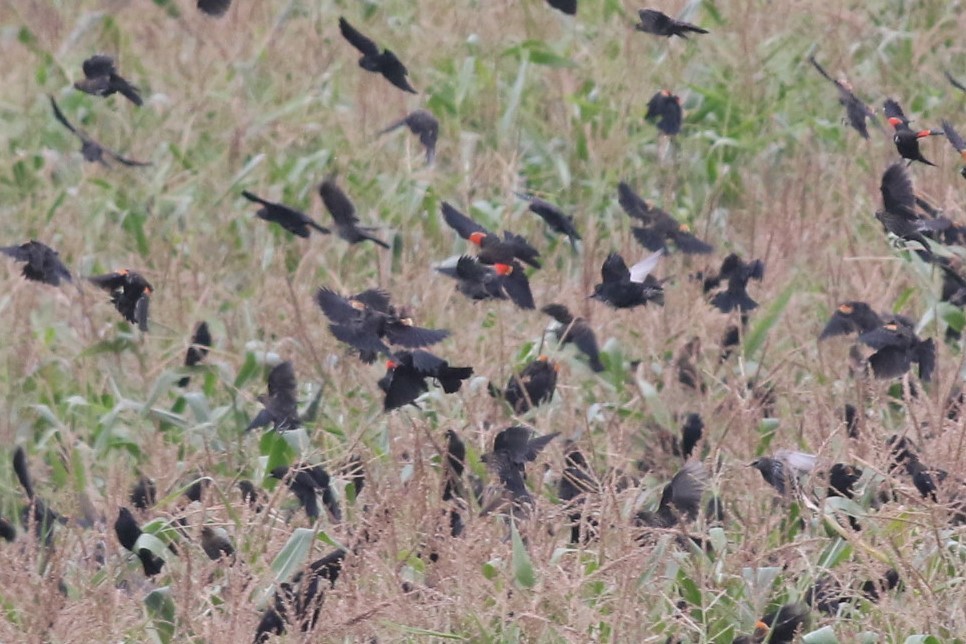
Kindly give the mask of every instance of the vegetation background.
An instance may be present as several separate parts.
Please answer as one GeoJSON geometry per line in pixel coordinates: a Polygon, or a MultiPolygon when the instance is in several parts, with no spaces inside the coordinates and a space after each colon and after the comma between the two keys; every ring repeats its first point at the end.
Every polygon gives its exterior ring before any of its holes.
{"type": "MultiPolygon", "coordinates": [[[[858,299],[920,319],[921,335],[941,338],[946,325],[962,326],[962,315],[937,306],[938,275],[890,245],[875,219],[880,175],[896,157],[889,132],[874,129],[868,143],[845,126],[834,88],[805,61],[810,52],[874,106],[893,96],[924,126],[946,118],[966,130],[966,99],[941,74],[966,75],[964,3],[946,0],[849,2],[728,0],[657,4],[711,30],[710,35],[670,41],[633,32],[637,3],[583,0],[574,19],[537,0],[437,1],[238,0],[223,19],[206,18],[187,0],[1,2],[0,205],[4,245],[36,238],[56,248],[75,273],[75,283],[57,289],[24,282],[13,261],[0,268],[1,441],[26,446],[40,493],[65,515],[79,515],[83,498],[103,520],[93,529],[62,527],[48,556],[26,535],[0,549],[0,641],[249,641],[274,583],[368,526],[383,536],[349,556],[343,576],[329,593],[313,640],[634,641],[731,641],[771,607],[801,599],[823,574],[852,588],[895,567],[905,586],[875,603],[860,598],[833,617],[813,611],[807,642],[950,642],[966,633],[965,548],[943,505],[922,500],[907,478],[888,476],[886,437],[899,432],[919,441],[926,463],[963,472],[962,422],[945,419],[944,402],[963,369],[961,346],[940,341],[937,377],[915,397],[895,383],[857,381],[848,376],[848,341],[815,342],[823,323],[841,300],[858,299]],[[507,540],[503,521],[469,512],[465,536],[447,540],[439,459],[445,429],[456,429],[468,444],[470,469],[486,478],[480,459],[498,429],[517,421],[485,388],[537,353],[548,318],[501,303],[468,302],[430,265],[465,248],[438,215],[445,198],[489,226],[524,233],[544,251],[545,268],[530,275],[538,305],[560,300],[590,320],[606,350],[607,372],[595,376],[569,348],[541,347],[564,365],[554,401],[523,419],[541,433],[557,431],[578,443],[609,490],[599,498],[600,539],[574,547],[552,484],[563,466],[563,440],[557,440],[529,470],[535,517],[518,526],[528,545],[507,540]],[[381,413],[380,365],[364,366],[335,341],[311,297],[322,284],[348,293],[379,285],[413,308],[421,324],[455,331],[436,352],[481,376],[456,396],[431,397],[418,409],[381,413]],[[608,251],[642,257],[615,196],[622,179],[717,246],[709,259],[670,255],[658,271],[668,279],[665,307],[615,311],[587,299],[608,251]],[[668,448],[688,412],[701,413],[707,425],[699,448],[729,513],[722,526],[693,525],[716,546],[710,555],[679,545],[676,531],[653,532],[641,543],[629,520],[637,509],[653,507],[681,462],[668,448]],[[367,486],[341,523],[310,530],[287,490],[266,480],[270,508],[256,515],[243,505],[233,483],[299,457],[338,471],[353,453],[365,462],[367,486]],[[154,478],[163,497],[144,520],[147,531],[171,539],[171,518],[186,515],[193,539],[204,521],[225,526],[237,544],[238,564],[212,563],[187,539],[152,585],[117,543],[111,525],[139,472],[154,478]],[[781,503],[748,462],[781,447],[862,466],[861,531],[852,531],[816,476],[817,510],[781,503]],[[382,226],[392,252],[317,235],[303,241],[254,218],[241,189],[300,208],[326,223],[315,188],[334,170],[365,222],[382,226]],[[731,319],[710,307],[690,274],[711,270],[730,251],[767,263],[740,355],[719,363],[718,340],[731,319]],[[294,360],[305,405],[322,391],[316,420],[291,436],[243,434],[269,363],[294,360]],[[120,321],[103,293],[78,278],[122,267],[140,271],[154,284],[151,331],[143,335],[120,321]],[[408,96],[355,64],[359,55],[338,35],[339,15],[401,56],[420,95],[408,96]],[[147,99],[139,110],[119,97],[102,100],[72,90],[83,60],[96,52],[110,53],[147,99]],[[84,164],[73,136],[52,119],[46,94],[55,95],[67,115],[106,145],[154,164],[145,170],[84,164]],[[579,253],[549,234],[512,191],[533,190],[574,215],[584,239],[579,253]],[[437,162],[426,168],[417,141],[405,132],[377,138],[379,129],[421,106],[442,122],[437,162]],[[670,142],[642,118],[649,97],[664,87],[683,97],[684,131],[670,142]],[[216,347],[187,390],[175,386],[192,328],[207,319],[216,347]],[[673,358],[692,336],[700,339],[697,368],[708,389],[703,396],[678,384],[673,358]],[[185,507],[181,491],[201,475],[213,481],[202,503],[185,507]],[[860,407],[861,440],[848,439],[840,412],[847,401],[860,407]],[[883,480],[892,482],[898,500],[873,510],[870,504],[883,480]],[[617,494],[615,471],[639,474],[642,485],[617,494]],[[765,411],[749,382],[774,391],[774,404],[765,411]]],[[[953,148],[937,136],[923,146],[938,168],[913,167],[917,189],[961,223],[965,184],[953,148]]],[[[0,510],[16,517],[24,500],[6,458],[0,466],[0,510]]]]}

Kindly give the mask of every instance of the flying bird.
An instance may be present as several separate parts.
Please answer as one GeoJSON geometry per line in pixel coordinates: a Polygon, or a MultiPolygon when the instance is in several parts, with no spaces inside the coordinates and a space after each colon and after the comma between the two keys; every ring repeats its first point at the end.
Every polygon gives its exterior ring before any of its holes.
{"type": "MultiPolygon", "coordinates": [[[[202,362],[207,355],[211,346],[212,340],[208,326],[206,322],[202,321],[197,326],[191,340],[191,344],[187,349],[184,362],[184,366],[190,369],[202,362]]],[[[179,380],[178,386],[182,387],[186,387],[190,380],[190,376],[185,376],[179,380]]]]}
{"type": "Polygon", "coordinates": [[[32,240],[20,245],[4,247],[0,247],[0,252],[24,264],[21,271],[24,278],[28,280],[41,282],[54,286],[59,286],[62,280],[69,282],[73,279],[68,269],[61,261],[57,252],[41,242],[32,240]]]}
{"type": "Polygon", "coordinates": [[[641,511],[635,517],[635,524],[640,527],[671,528],[682,520],[694,521],[700,511],[700,501],[707,487],[708,474],[704,465],[699,461],[690,461],[683,466],[663,489],[658,508],[655,512],[641,511]]]}
{"type": "Polygon", "coordinates": [[[197,0],[197,8],[202,12],[210,16],[216,17],[220,17],[227,13],[232,3],[232,0],[197,0]]]}
{"type": "Polygon", "coordinates": [[[763,280],[764,270],[764,264],[761,259],[745,262],[736,254],[732,253],[724,259],[717,275],[706,278],[704,282],[705,293],[718,287],[721,281],[728,281],[725,290],[718,292],[710,299],[710,303],[720,311],[726,313],[737,309],[743,313],[757,308],[758,304],[747,293],[748,282],[753,279],[759,281],[763,280]]]}
{"type": "Polygon", "coordinates": [[[457,290],[473,300],[499,299],[509,299],[521,309],[530,310],[536,308],[529,282],[522,265],[515,261],[507,264],[497,263],[491,266],[480,262],[477,258],[469,256],[460,256],[454,265],[444,263],[435,267],[436,271],[453,278],[457,280],[457,290]]]}
{"type": "Polygon", "coordinates": [[[966,179],[966,142],[948,121],[944,120],[942,122],[943,130],[947,139],[954,148],[960,155],[964,164],[960,171],[961,175],[966,179]]]}
{"type": "Polygon", "coordinates": [[[881,318],[867,303],[859,301],[848,301],[839,305],[819,335],[819,341],[831,337],[856,333],[864,333],[878,327],[883,323],[881,318]]]}
{"type": "Polygon", "coordinates": [[[687,33],[707,34],[708,31],[691,23],[674,19],[660,11],[652,9],[642,9],[638,11],[640,21],[635,26],[635,30],[655,35],[667,37],[677,36],[687,39],[687,33]]]}
{"type": "Polygon", "coordinates": [[[560,208],[555,205],[531,195],[517,193],[517,196],[528,201],[529,210],[540,217],[552,231],[567,236],[572,246],[576,248],[576,241],[582,239],[575,227],[573,217],[565,214],[560,208]]]}
{"type": "Polygon", "coordinates": [[[582,353],[588,357],[590,365],[593,371],[598,373],[604,371],[605,367],[600,360],[599,349],[595,333],[588,323],[584,318],[573,316],[566,306],[559,304],[550,304],[543,307],[541,311],[556,320],[557,326],[554,330],[554,334],[561,344],[573,343],[582,353]]]}
{"type": "Polygon", "coordinates": [[[876,218],[880,221],[886,230],[902,240],[915,241],[922,245],[927,256],[933,256],[930,249],[931,243],[925,238],[924,233],[942,230],[949,227],[951,222],[943,217],[925,219],[916,211],[917,201],[910,174],[906,166],[899,162],[889,166],[882,176],[880,187],[884,207],[875,213],[876,218]]]}
{"type": "Polygon", "coordinates": [[[111,56],[103,55],[94,55],[83,62],[82,67],[85,78],[74,83],[75,88],[85,93],[97,96],[107,97],[115,93],[121,94],[137,106],[141,106],[143,102],[136,87],[131,84],[117,73],[115,62],[111,56]]]}
{"type": "Polygon", "coordinates": [[[654,123],[665,135],[674,136],[680,132],[683,119],[683,112],[680,97],[673,94],[668,90],[660,90],[649,99],[645,120],[654,123]]]}
{"type": "Polygon", "coordinates": [[[884,112],[889,122],[894,128],[893,141],[897,150],[902,158],[908,160],[908,165],[914,161],[918,161],[927,165],[935,166],[935,164],[923,157],[919,147],[919,140],[934,135],[943,135],[944,131],[931,129],[914,130],[910,127],[912,122],[905,115],[899,104],[893,99],[887,99],[884,103],[884,112]]]}
{"type": "Polygon", "coordinates": [[[389,411],[413,403],[419,396],[428,391],[427,379],[435,379],[445,393],[454,393],[461,388],[463,381],[471,377],[473,373],[473,367],[453,367],[445,360],[427,351],[418,350],[397,352],[387,363],[387,373],[377,384],[385,394],[384,403],[384,411],[389,411]]]}
{"type": "Polygon", "coordinates": [[[390,83],[406,92],[417,94],[416,90],[411,86],[407,78],[408,70],[393,52],[388,49],[383,49],[381,53],[376,43],[362,34],[348,23],[344,18],[340,17],[339,24],[341,34],[350,44],[362,53],[359,64],[365,70],[383,75],[390,83]]]}
{"type": "Polygon", "coordinates": [[[153,288],[149,282],[138,273],[127,269],[121,269],[111,273],[89,277],[88,280],[98,287],[110,292],[112,303],[126,321],[137,324],[142,333],[148,331],[148,324],[150,297],[153,292],[153,288]]]}
{"type": "Polygon", "coordinates": [[[867,124],[869,120],[878,125],[873,109],[856,96],[851,85],[845,81],[833,79],[811,54],[807,59],[825,79],[833,83],[838,91],[840,104],[844,106],[849,124],[865,139],[869,139],[869,134],[867,124]]]}
{"type": "Polygon", "coordinates": [[[427,166],[432,164],[435,158],[436,148],[439,130],[439,122],[429,111],[419,109],[409,114],[402,119],[391,124],[378,132],[379,136],[405,126],[409,129],[411,133],[419,137],[419,141],[425,149],[427,166]]]}
{"type": "Polygon", "coordinates": [[[547,0],[547,2],[551,7],[560,11],[565,14],[573,16],[576,15],[577,9],[577,0],[547,0]]]}
{"type": "Polygon", "coordinates": [[[391,248],[389,244],[369,234],[374,228],[358,226],[359,220],[355,213],[355,207],[344,192],[337,185],[333,177],[329,177],[319,186],[319,192],[325,206],[333,218],[336,227],[336,231],[340,238],[351,244],[355,244],[365,241],[371,241],[387,249],[391,248]]]}
{"type": "Polygon", "coordinates": [[[663,305],[664,293],[660,282],[650,274],[663,254],[663,251],[658,251],[629,268],[619,253],[611,253],[604,262],[601,269],[601,283],[595,285],[591,298],[600,300],[615,308],[631,308],[651,302],[663,305]]]}
{"type": "Polygon", "coordinates": [[[248,191],[242,191],[241,195],[248,200],[262,206],[256,213],[257,218],[277,224],[287,231],[299,237],[306,238],[310,237],[310,228],[314,228],[318,233],[329,234],[330,230],[320,225],[303,213],[282,204],[267,201],[248,191]]]}
{"type": "Polygon", "coordinates": [[[284,361],[272,368],[267,377],[267,385],[268,393],[259,395],[257,399],[264,407],[249,424],[245,431],[267,426],[271,423],[276,431],[283,431],[297,428],[301,422],[297,408],[297,383],[292,362],[284,361]]]}
{"type": "Polygon", "coordinates": [[[535,268],[540,268],[539,253],[524,237],[504,230],[502,238],[483,227],[448,203],[443,201],[441,207],[445,222],[463,238],[479,247],[478,257],[480,261],[486,264],[511,264],[515,260],[519,260],[535,268]]]}
{"type": "Polygon", "coordinates": [[[632,218],[640,221],[645,225],[638,227],[632,227],[632,232],[636,240],[645,248],[653,252],[660,251],[669,252],[668,242],[673,243],[676,248],[686,254],[707,254],[713,252],[713,247],[694,235],[686,224],[681,223],[661,209],[650,205],[625,182],[619,182],[618,187],[618,202],[626,214],[632,218]]]}
{"type": "Polygon", "coordinates": [[[82,141],[81,153],[84,159],[89,162],[98,162],[107,167],[111,167],[106,158],[110,158],[124,165],[131,167],[142,167],[151,165],[151,163],[134,160],[120,155],[112,150],[103,146],[80,129],[71,124],[60,109],[54,98],[49,96],[50,103],[53,109],[55,118],[66,128],[82,141]]]}
{"type": "Polygon", "coordinates": [[[535,407],[551,400],[556,388],[559,366],[545,355],[541,355],[529,363],[517,374],[512,374],[503,392],[495,388],[491,388],[491,393],[504,398],[510,405],[516,414],[522,414],[535,407]]]}
{"type": "Polygon", "coordinates": [[[932,338],[922,340],[917,337],[911,324],[898,318],[879,327],[863,333],[858,337],[859,341],[876,351],[868,358],[868,363],[877,379],[887,379],[899,377],[908,371],[912,363],[917,363],[920,379],[928,383],[935,368],[936,354],[935,344],[932,338]]]}

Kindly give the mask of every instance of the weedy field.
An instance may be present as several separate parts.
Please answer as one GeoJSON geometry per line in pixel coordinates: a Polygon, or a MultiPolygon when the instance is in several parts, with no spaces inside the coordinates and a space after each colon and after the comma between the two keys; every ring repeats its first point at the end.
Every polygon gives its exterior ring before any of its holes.
{"type": "MultiPolygon", "coordinates": [[[[2,386],[0,513],[18,526],[16,540],[0,545],[0,641],[250,641],[278,595],[291,641],[681,642],[790,641],[758,620],[785,604],[808,615],[796,636],[807,642],[954,642],[966,635],[966,558],[958,499],[963,496],[963,419],[947,403],[961,382],[963,312],[940,298],[943,269],[909,250],[876,220],[883,172],[899,159],[882,101],[896,98],[917,127],[938,128],[942,118],[966,131],[966,95],[945,78],[966,79],[965,6],[944,0],[662,2],[660,8],[711,32],[670,39],[636,31],[638,3],[580,0],[577,16],[566,16],[541,0],[429,1],[237,0],[222,18],[203,15],[190,0],[9,0],[0,5],[2,70],[0,196],[4,247],[36,239],[57,250],[74,279],[57,287],[24,280],[14,259],[0,261],[0,379],[2,386]],[[383,413],[384,359],[368,364],[335,338],[314,299],[320,286],[346,295],[381,286],[423,326],[453,332],[430,350],[475,375],[454,395],[434,387],[414,405],[383,413]],[[527,270],[537,309],[521,310],[508,301],[469,301],[433,266],[451,255],[476,252],[442,221],[444,200],[491,230],[521,233],[540,251],[543,268],[527,270]],[[621,180],[715,247],[710,255],[687,255],[671,247],[652,274],[663,281],[664,304],[618,310],[590,298],[607,254],[616,250],[631,264],[647,256],[617,200],[621,180]],[[861,363],[872,351],[850,349],[856,338],[816,339],[840,303],[855,300],[913,319],[918,337],[935,339],[936,369],[927,383],[913,369],[899,378],[875,379],[861,363]],[[242,190],[299,209],[331,227],[316,189],[331,175],[390,250],[314,233],[303,239],[256,217],[242,190]],[[516,493],[517,512],[482,512],[471,481],[500,490],[501,480],[483,460],[499,430],[523,423],[540,435],[560,432],[526,467],[527,488],[516,493]],[[554,399],[520,415],[487,392],[541,353],[560,366],[554,399]],[[701,286],[730,253],[765,264],[763,278],[746,286],[758,308],[722,313],[701,286]],[[245,429],[260,410],[269,369],[286,359],[295,367],[300,429],[245,429]],[[299,463],[324,465],[342,515],[311,521],[273,469],[299,463]],[[123,269],[139,272],[152,285],[147,333],[121,318],[105,292],[85,278],[123,269]],[[359,53],[340,35],[340,16],[405,62],[415,95],[358,66],[359,53]],[[604,370],[596,374],[572,345],[558,346],[540,306],[563,303],[596,331],[604,370]],[[141,558],[165,560],[152,578],[120,542],[113,523],[141,475],[155,482],[157,502],[133,515],[143,530],[141,558]],[[143,96],[143,106],[77,91],[83,60],[106,53],[143,96]],[[679,437],[689,414],[700,414],[705,427],[690,459],[701,510],[695,518],[660,499],[684,464],[679,437]],[[60,514],[49,545],[19,519],[27,498],[12,465],[15,445],[23,447],[36,496],[60,514]],[[811,55],[879,113],[866,141],[848,126],[836,87],[807,62],[811,55]],[[816,455],[815,466],[780,495],[750,463],[760,457],[804,458],[781,450],[816,455]],[[534,193],[571,215],[582,238],[575,249],[540,220],[514,192],[534,193]],[[669,138],[644,118],[651,96],[663,88],[680,97],[685,115],[680,133],[669,138]],[[405,128],[379,136],[380,130],[420,107],[440,121],[435,163],[405,128]],[[54,118],[49,95],[75,127],[144,167],[84,162],[77,137],[54,118]],[[320,618],[302,632],[309,562],[345,547],[339,574],[317,577],[320,618]],[[467,446],[461,497],[444,501],[449,429],[467,446]],[[828,471],[838,462],[862,471],[849,497],[829,495],[828,471]],[[199,367],[182,366],[196,325],[209,325],[213,347],[199,367]],[[225,529],[236,553],[211,561],[201,546],[203,527],[225,529]],[[918,473],[894,463],[898,436],[915,445],[918,473]],[[576,502],[563,501],[559,484],[568,467],[585,483],[576,502]],[[722,335],[739,326],[740,343],[722,358],[722,335]],[[260,498],[250,506],[236,486],[252,480],[260,498]],[[858,410],[851,433],[842,412],[847,403],[858,410]],[[451,537],[451,511],[466,524],[451,537]],[[724,513],[704,510],[714,496],[724,513]],[[582,534],[570,539],[575,512],[582,534]]],[[[938,167],[910,166],[916,191],[956,224],[966,224],[966,188],[957,151],[940,135],[921,139],[922,153],[938,167]]],[[[963,248],[930,242],[937,256],[957,258],[963,248]]]]}

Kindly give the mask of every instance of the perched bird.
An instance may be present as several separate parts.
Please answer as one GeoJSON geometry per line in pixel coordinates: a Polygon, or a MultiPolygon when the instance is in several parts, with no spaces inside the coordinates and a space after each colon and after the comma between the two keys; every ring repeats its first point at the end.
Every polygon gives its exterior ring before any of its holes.
{"type": "Polygon", "coordinates": [[[934,166],[936,165],[922,156],[919,146],[919,139],[925,138],[932,135],[943,135],[942,130],[934,130],[930,129],[918,130],[910,129],[911,121],[906,117],[898,103],[892,99],[887,99],[884,104],[884,112],[889,122],[894,128],[894,135],[893,140],[897,150],[902,158],[908,160],[907,166],[914,161],[918,161],[927,165],[934,166]]]}
{"type": "Polygon", "coordinates": [[[458,498],[464,498],[462,486],[462,479],[465,468],[466,452],[466,446],[460,437],[453,429],[446,431],[447,444],[445,456],[443,460],[444,482],[442,500],[446,501],[458,498]]]}
{"type": "Polygon", "coordinates": [[[202,12],[210,16],[216,17],[220,17],[227,13],[232,3],[232,0],[197,0],[197,8],[202,12]]]}
{"type": "Polygon", "coordinates": [[[570,543],[575,544],[581,542],[581,528],[585,527],[585,539],[591,536],[590,532],[597,526],[598,521],[590,516],[585,519],[585,509],[590,495],[601,492],[601,486],[591,469],[584,454],[571,443],[565,454],[565,466],[558,484],[557,497],[570,508],[568,518],[570,522],[571,532],[570,543]]]}
{"type": "Polygon", "coordinates": [[[854,466],[842,463],[836,463],[829,469],[829,483],[827,493],[828,497],[837,496],[852,499],[855,494],[854,486],[862,476],[863,472],[861,469],[854,466]]]}
{"type": "Polygon", "coordinates": [[[876,328],[882,324],[882,319],[867,303],[859,301],[848,301],[839,305],[823,329],[818,339],[823,340],[831,337],[856,333],[861,334],[876,328]]]}
{"type": "Polygon", "coordinates": [[[650,274],[657,264],[664,252],[658,251],[629,268],[618,253],[612,252],[603,263],[601,270],[601,283],[595,285],[591,298],[600,300],[615,308],[631,308],[651,302],[663,305],[664,299],[663,287],[659,281],[650,274]]]}
{"type": "Polygon", "coordinates": [[[528,310],[536,308],[529,282],[522,265],[515,261],[508,263],[497,263],[491,266],[482,263],[476,258],[469,256],[460,256],[454,265],[443,264],[436,266],[435,270],[457,280],[457,290],[473,300],[498,299],[509,299],[519,308],[528,310]]]}
{"type": "Polygon", "coordinates": [[[384,411],[389,411],[413,402],[422,394],[428,391],[427,378],[432,378],[436,380],[445,393],[453,393],[461,389],[462,381],[472,377],[473,367],[451,367],[448,362],[424,350],[397,352],[387,363],[387,373],[377,384],[385,392],[384,411]]]}
{"type": "Polygon", "coordinates": [[[33,522],[36,536],[48,546],[52,544],[54,527],[57,523],[66,524],[67,519],[52,509],[43,499],[36,495],[28,467],[26,453],[22,446],[18,445],[14,450],[13,459],[13,468],[18,480],[28,499],[28,505],[23,508],[21,515],[21,521],[24,526],[29,526],[33,522]]]}
{"type": "Polygon", "coordinates": [[[106,167],[110,166],[106,158],[110,158],[126,166],[137,167],[150,166],[150,162],[143,162],[124,157],[110,149],[103,146],[80,129],[71,124],[60,109],[53,96],[48,96],[56,119],[82,141],[81,153],[84,159],[89,162],[99,162],[106,167]]]}
{"type": "Polygon", "coordinates": [[[513,260],[518,260],[536,268],[540,268],[539,253],[525,238],[504,230],[502,239],[489,231],[459,211],[446,201],[440,205],[445,222],[461,236],[479,247],[478,259],[485,264],[512,264],[513,260]]]}
{"type": "Polygon", "coordinates": [[[301,423],[297,407],[297,383],[292,362],[284,361],[272,368],[267,377],[268,391],[267,395],[261,393],[257,399],[264,407],[250,423],[245,431],[266,426],[272,424],[275,431],[283,431],[297,428],[301,423]]]}
{"type": "Polygon", "coordinates": [[[137,106],[141,106],[143,101],[136,87],[131,84],[117,73],[115,62],[111,56],[105,55],[94,55],[83,62],[82,67],[85,78],[74,83],[74,87],[83,92],[96,96],[107,97],[115,93],[121,94],[137,106]]]}
{"type": "Polygon", "coordinates": [[[679,222],[665,211],[650,205],[642,198],[625,182],[619,182],[618,187],[618,201],[625,213],[632,218],[643,222],[644,226],[631,228],[635,238],[645,248],[654,252],[660,251],[669,252],[667,244],[671,241],[677,249],[686,254],[706,254],[712,252],[713,247],[691,233],[688,226],[679,222]]]}
{"type": "Polygon", "coordinates": [[[553,8],[558,10],[567,15],[576,15],[577,9],[577,0],[547,0],[547,3],[553,8]]]}
{"type": "Polygon", "coordinates": [[[964,164],[960,171],[961,175],[966,179],[966,142],[958,132],[954,128],[950,122],[943,120],[942,122],[943,130],[947,139],[954,148],[960,155],[964,164]]]}
{"type": "Polygon", "coordinates": [[[148,331],[148,327],[150,296],[153,292],[153,288],[149,282],[138,273],[127,269],[121,269],[111,273],[88,277],[89,281],[100,288],[110,292],[112,303],[126,321],[137,324],[142,333],[148,331]]]}
{"type": "Polygon", "coordinates": [[[664,488],[656,512],[644,511],[638,512],[633,522],[639,527],[670,528],[682,520],[692,521],[696,518],[700,510],[701,499],[707,487],[707,470],[700,461],[690,461],[684,465],[664,488]]]}
{"type": "Polygon", "coordinates": [[[355,207],[344,192],[337,186],[333,176],[323,181],[319,188],[319,192],[325,206],[332,216],[336,227],[336,231],[340,238],[351,244],[359,243],[366,240],[371,241],[387,249],[391,248],[389,244],[369,234],[375,228],[358,226],[359,220],[355,213],[355,207]]]}
{"type": "Polygon", "coordinates": [[[330,483],[331,478],[321,465],[309,466],[302,465],[291,468],[286,466],[278,466],[271,471],[271,476],[276,479],[285,481],[287,485],[306,512],[307,516],[314,521],[320,516],[317,494],[321,493],[323,498],[323,504],[327,509],[333,521],[341,521],[341,511],[330,483]]]}
{"type": "Polygon", "coordinates": [[[214,526],[204,525],[201,530],[201,544],[204,551],[209,558],[214,561],[218,560],[223,556],[234,560],[235,550],[227,531],[223,528],[214,526]]]}
{"type": "Polygon", "coordinates": [[[503,392],[496,390],[490,392],[504,398],[518,415],[524,413],[534,407],[551,400],[555,391],[559,366],[546,356],[542,355],[528,363],[518,374],[512,374],[503,392]]]}
{"type": "Polygon", "coordinates": [[[362,53],[359,64],[365,70],[383,75],[390,83],[406,92],[417,94],[416,90],[411,86],[407,78],[408,72],[405,66],[390,49],[383,49],[381,53],[376,43],[362,34],[348,23],[344,18],[340,17],[339,24],[341,34],[350,44],[362,53]]]}
{"type": "Polygon", "coordinates": [[[142,475],[133,487],[129,497],[132,504],[135,508],[143,510],[153,506],[156,502],[157,496],[157,491],[156,486],[153,480],[147,477],[142,475]]]}
{"type": "Polygon", "coordinates": [[[378,132],[377,137],[406,125],[410,132],[418,137],[425,150],[427,166],[432,164],[435,158],[437,141],[439,132],[439,121],[428,111],[420,109],[412,112],[402,119],[391,124],[378,132]]]}
{"type": "Polygon", "coordinates": [[[517,196],[528,201],[528,207],[530,211],[538,215],[552,231],[567,236],[572,246],[576,248],[576,241],[582,239],[575,227],[573,217],[565,214],[560,208],[548,202],[533,196],[517,192],[517,196]]]}
{"type": "Polygon", "coordinates": [[[680,97],[673,94],[668,90],[660,90],[649,99],[645,120],[655,123],[659,130],[669,136],[677,135],[682,128],[683,114],[680,97]]]}
{"type": "Polygon", "coordinates": [[[450,331],[417,327],[411,317],[391,304],[389,294],[379,289],[369,289],[355,295],[343,296],[323,287],[316,292],[316,302],[330,321],[329,329],[337,339],[359,350],[361,359],[367,363],[373,362],[379,353],[391,357],[388,344],[411,348],[419,348],[433,345],[449,337],[450,331]]]}
{"type": "Polygon", "coordinates": [[[572,343],[584,354],[588,357],[591,369],[595,372],[602,372],[605,368],[601,362],[596,335],[585,319],[581,317],[574,317],[564,304],[548,304],[540,310],[554,319],[558,325],[554,331],[557,340],[562,344],[572,343]]]}
{"type": "Polygon", "coordinates": [[[721,281],[727,280],[726,289],[717,293],[710,299],[710,303],[720,311],[726,313],[737,309],[743,313],[757,308],[758,304],[747,293],[748,282],[752,279],[762,281],[764,274],[764,264],[761,259],[745,262],[736,254],[732,253],[725,258],[717,275],[706,279],[704,284],[705,292],[717,288],[721,281]]]}
{"type": "Polygon", "coordinates": [[[256,213],[257,218],[277,224],[290,233],[303,238],[310,237],[310,227],[323,234],[330,234],[330,230],[320,225],[303,213],[282,204],[266,201],[248,191],[242,191],[241,195],[248,200],[262,206],[256,213]]]}
{"type": "Polygon", "coordinates": [[[880,186],[884,208],[875,212],[876,217],[887,231],[905,241],[915,241],[922,245],[928,257],[932,257],[930,245],[923,233],[942,230],[949,227],[951,222],[947,218],[923,219],[916,210],[916,198],[911,178],[908,169],[900,163],[893,163],[883,174],[880,186]]]}
{"type": "Polygon", "coordinates": [[[699,413],[689,413],[686,418],[682,427],[681,446],[681,455],[686,461],[690,458],[697,443],[703,436],[704,423],[699,413]]]}
{"type": "Polygon", "coordinates": [[[838,91],[840,104],[844,106],[849,124],[865,139],[869,139],[867,121],[871,121],[877,125],[874,110],[855,95],[851,85],[845,81],[833,79],[811,54],[808,59],[821,75],[835,85],[838,91]]]}
{"type": "Polygon", "coordinates": [[[0,252],[19,262],[24,262],[21,273],[25,279],[44,283],[55,286],[59,286],[62,280],[69,282],[73,279],[68,269],[59,258],[59,253],[41,242],[32,240],[23,244],[15,246],[0,247],[0,252]]]}
{"type": "Polygon", "coordinates": [[[926,383],[930,380],[935,367],[936,351],[933,339],[921,340],[916,336],[912,325],[899,318],[861,334],[858,340],[876,351],[868,359],[868,363],[877,379],[887,379],[899,377],[908,371],[912,363],[918,363],[919,378],[926,383]]]}
{"type": "Polygon", "coordinates": [[[797,634],[801,634],[809,623],[809,607],[802,603],[789,603],[781,606],[777,609],[765,615],[761,621],[767,626],[766,637],[765,641],[771,644],[791,644],[795,639],[797,634]]]}
{"type": "Polygon", "coordinates": [[[791,450],[778,450],[773,457],[760,457],[749,465],[758,469],[764,480],[783,496],[790,494],[799,488],[799,478],[812,472],[816,462],[816,456],[791,450]]]}
{"type": "Polygon", "coordinates": [[[142,531],[133,515],[127,507],[121,507],[114,525],[114,529],[119,543],[127,550],[137,555],[142,564],[145,576],[152,577],[160,573],[164,565],[165,561],[149,549],[142,547],[135,550],[137,542],[141,535],[142,531]]]}
{"type": "Polygon", "coordinates": [[[642,9],[638,11],[640,21],[635,26],[636,30],[655,35],[668,37],[677,36],[687,39],[687,33],[708,34],[707,30],[690,23],[674,19],[658,10],[650,9],[642,9]]]}
{"type": "MultiPolygon", "coordinates": [[[[207,355],[212,344],[212,340],[208,326],[206,322],[202,321],[197,326],[191,340],[191,344],[187,350],[185,355],[184,366],[190,369],[203,361],[207,355]]],[[[190,381],[190,376],[183,376],[177,384],[181,387],[186,387],[190,381]]]]}

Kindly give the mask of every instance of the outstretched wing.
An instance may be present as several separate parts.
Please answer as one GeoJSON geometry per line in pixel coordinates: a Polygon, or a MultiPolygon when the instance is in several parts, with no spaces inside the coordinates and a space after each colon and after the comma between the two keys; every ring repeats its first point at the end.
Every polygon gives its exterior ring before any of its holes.
{"type": "Polygon", "coordinates": [[[362,34],[348,23],[344,18],[340,17],[339,22],[340,31],[343,37],[354,47],[366,56],[378,56],[380,52],[376,43],[362,34]]]}
{"type": "Polygon", "coordinates": [[[441,205],[442,212],[446,223],[458,233],[462,238],[467,239],[474,233],[482,233],[489,236],[489,231],[456,209],[450,204],[444,201],[441,205]]]}
{"type": "Polygon", "coordinates": [[[325,206],[332,216],[337,225],[342,226],[354,226],[359,221],[356,215],[354,206],[347,196],[335,183],[333,179],[328,178],[320,185],[319,192],[325,206]]]}

